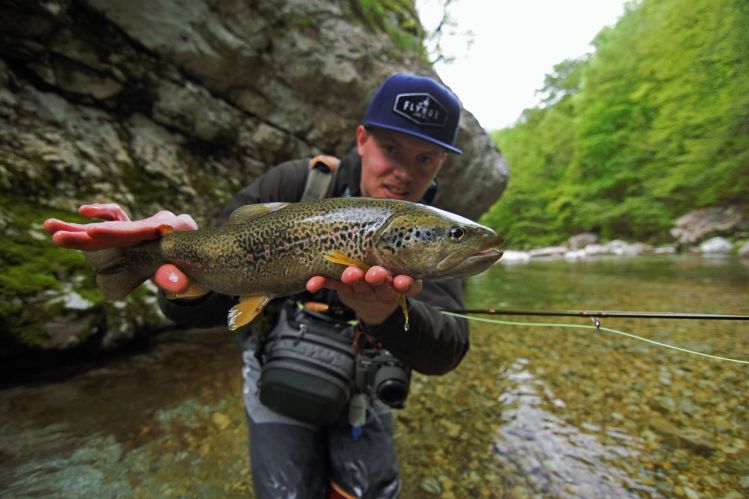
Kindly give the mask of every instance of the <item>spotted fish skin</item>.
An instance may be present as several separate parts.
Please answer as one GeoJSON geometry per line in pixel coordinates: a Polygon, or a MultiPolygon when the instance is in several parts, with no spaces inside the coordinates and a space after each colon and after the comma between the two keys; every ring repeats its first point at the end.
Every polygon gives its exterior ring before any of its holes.
{"type": "Polygon", "coordinates": [[[423,205],[397,200],[362,198],[334,198],[296,203],[274,203],[241,207],[223,226],[193,231],[174,231],[158,240],[119,250],[116,259],[112,253],[89,259],[99,275],[99,287],[109,298],[122,298],[164,263],[173,263],[205,288],[224,294],[238,296],[264,294],[270,296],[290,295],[303,290],[308,279],[315,274],[338,279],[344,266],[325,257],[335,253],[366,266],[382,265],[395,274],[406,274],[418,279],[455,277],[477,273],[486,269],[502,255],[497,248],[503,240],[492,230],[453,214],[423,205]],[[126,270],[133,275],[132,279],[114,278],[126,270]]]}

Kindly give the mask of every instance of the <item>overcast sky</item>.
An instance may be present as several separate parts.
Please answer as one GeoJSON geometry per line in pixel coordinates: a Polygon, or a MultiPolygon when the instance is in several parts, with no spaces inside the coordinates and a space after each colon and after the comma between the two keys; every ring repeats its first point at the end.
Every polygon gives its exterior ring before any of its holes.
{"type": "MultiPolygon", "coordinates": [[[[458,34],[443,40],[443,52],[455,58],[454,62],[447,64],[437,63],[436,69],[441,78],[459,97],[464,105],[479,121],[484,128],[491,130],[511,126],[525,108],[534,107],[539,101],[534,92],[542,86],[544,75],[551,72],[554,65],[568,58],[575,58],[592,51],[590,43],[603,26],[613,25],[623,12],[625,0],[455,0],[448,8],[457,24],[455,30],[458,34]],[[469,30],[473,33],[471,46],[467,46],[467,37],[459,35],[469,30]]],[[[423,26],[428,30],[433,30],[441,17],[443,0],[416,0],[423,26]]]]}

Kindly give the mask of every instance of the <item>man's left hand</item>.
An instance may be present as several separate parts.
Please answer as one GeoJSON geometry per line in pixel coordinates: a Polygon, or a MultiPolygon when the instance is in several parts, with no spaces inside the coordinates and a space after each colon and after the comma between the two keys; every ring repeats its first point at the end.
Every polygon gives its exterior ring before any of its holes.
{"type": "Polygon", "coordinates": [[[365,272],[359,268],[351,266],[346,268],[343,272],[340,280],[330,279],[320,276],[315,276],[309,279],[306,286],[308,291],[313,293],[323,288],[335,290],[344,304],[356,312],[357,318],[369,325],[378,325],[384,322],[400,305],[401,296],[407,296],[414,297],[422,291],[422,283],[407,275],[400,275],[393,277],[391,273],[381,266],[373,266],[365,272]]]}

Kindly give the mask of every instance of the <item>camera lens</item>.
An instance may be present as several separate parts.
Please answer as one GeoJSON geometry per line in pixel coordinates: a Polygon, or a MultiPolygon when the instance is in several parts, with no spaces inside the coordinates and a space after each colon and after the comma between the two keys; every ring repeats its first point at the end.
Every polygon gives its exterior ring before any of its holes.
{"type": "Polygon", "coordinates": [[[397,366],[385,366],[377,371],[374,384],[376,391],[377,397],[388,406],[397,408],[402,406],[407,397],[409,389],[409,381],[407,371],[397,366]]]}

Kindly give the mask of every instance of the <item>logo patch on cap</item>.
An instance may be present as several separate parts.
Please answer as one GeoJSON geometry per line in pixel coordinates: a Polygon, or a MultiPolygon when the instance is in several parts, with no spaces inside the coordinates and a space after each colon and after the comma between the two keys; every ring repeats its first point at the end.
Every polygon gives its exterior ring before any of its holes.
{"type": "Polygon", "coordinates": [[[447,120],[447,113],[444,107],[433,97],[427,93],[413,93],[409,94],[397,94],[392,111],[422,126],[428,126],[445,127],[447,120]]]}

